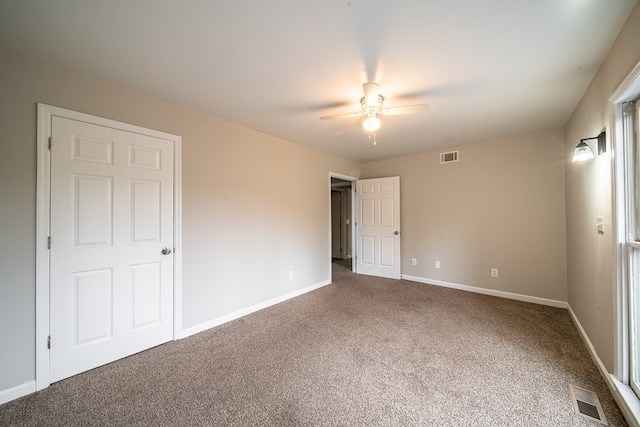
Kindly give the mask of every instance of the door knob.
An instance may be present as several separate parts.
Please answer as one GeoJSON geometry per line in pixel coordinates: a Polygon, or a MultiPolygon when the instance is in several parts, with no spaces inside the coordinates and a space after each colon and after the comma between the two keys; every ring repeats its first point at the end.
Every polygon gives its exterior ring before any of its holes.
{"type": "Polygon", "coordinates": [[[162,249],[162,253],[163,255],[167,255],[171,254],[172,250],[169,248],[166,247],[162,249]]]}
{"type": "Polygon", "coordinates": [[[395,230],[397,231],[394,231],[394,235],[399,235],[399,231],[395,230]]]}

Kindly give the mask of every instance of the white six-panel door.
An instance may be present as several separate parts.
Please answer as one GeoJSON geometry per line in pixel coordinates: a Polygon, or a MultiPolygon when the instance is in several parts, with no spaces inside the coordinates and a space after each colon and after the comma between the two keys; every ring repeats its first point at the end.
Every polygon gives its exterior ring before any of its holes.
{"type": "Polygon", "coordinates": [[[50,382],[57,381],[173,339],[173,253],[173,187],[173,147],[171,141],[60,117],[52,117],[51,182],[50,319],[50,382]]]}
{"type": "Polygon", "coordinates": [[[357,273],[399,279],[401,275],[400,256],[400,182],[399,177],[382,178],[361,180],[356,181],[357,188],[356,195],[358,203],[357,213],[358,217],[357,226],[358,249],[357,258],[357,273]]]}

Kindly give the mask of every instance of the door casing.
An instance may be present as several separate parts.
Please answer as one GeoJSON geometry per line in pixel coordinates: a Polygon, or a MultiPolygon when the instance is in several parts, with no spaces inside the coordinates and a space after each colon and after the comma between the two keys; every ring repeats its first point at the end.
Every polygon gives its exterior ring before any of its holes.
{"type": "MultiPolygon", "coordinates": [[[[330,172],[328,182],[329,189],[328,193],[329,201],[328,224],[329,239],[328,258],[328,277],[332,278],[332,244],[331,240],[332,234],[332,223],[331,200],[331,178],[337,178],[345,181],[349,181],[352,183],[351,194],[352,203],[351,204],[351,223],[349,227],[349,231],[351,234],[352,250],[351,257],[354,261],[357,254],[356,234],[354,221],[356,217],[355,205],[355,183],[358,178],[351,176],[330,172]]],[[[356,273],[356,263],[352,261],[352,271],[356,273]]]]}

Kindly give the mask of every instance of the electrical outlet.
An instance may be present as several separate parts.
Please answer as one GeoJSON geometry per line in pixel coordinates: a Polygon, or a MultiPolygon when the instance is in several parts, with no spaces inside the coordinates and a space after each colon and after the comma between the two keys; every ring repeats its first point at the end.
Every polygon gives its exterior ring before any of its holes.
{"type": "Polygon", "coordinates": [[[293,279],[294,277],[294,272],[295,271],[291,270],[289,272],[289,279],[293,279]]]}
{"type": "Polygon", "coordinates": [[[491,277],[498,277],[498,269],[494,268],[492,268],[491,271],[491,277]]]}
{"type": "Polygon", "coordinates": [[[440,261],[435,261],[435,267],[436,269],[440,269],[441,267],[440,261]]]}
{"type": "Polygon", "coordinates": [[[413,266],[416,266],[417,264],[417,260],[416,258],[412,258],[411,261],[413,266]]]}

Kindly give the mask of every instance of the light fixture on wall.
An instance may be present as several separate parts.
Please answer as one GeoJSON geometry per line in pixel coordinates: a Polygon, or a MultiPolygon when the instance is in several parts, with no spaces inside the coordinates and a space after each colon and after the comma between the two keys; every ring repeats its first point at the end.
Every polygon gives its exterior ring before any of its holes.
{"type": "Polygon", "coordinates": [[[603,130],[598,136],[594,137],[581,139],[574,152],[573,159],[574,162],[589,160],[594,158],[593,152],[589,146],[585,141],[597,139],[598,143],[598,155],[606,152],[606,134],[603,130]]]}

